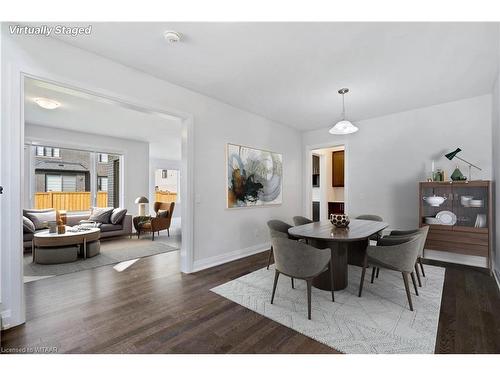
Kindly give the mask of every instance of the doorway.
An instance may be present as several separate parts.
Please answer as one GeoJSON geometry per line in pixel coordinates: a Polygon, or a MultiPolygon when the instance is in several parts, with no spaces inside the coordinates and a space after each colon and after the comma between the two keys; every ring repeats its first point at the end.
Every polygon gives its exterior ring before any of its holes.
{"type": "Polygon", "coordinates": [[[307,178],[310,181],[309,186],[311,193],[308,203],[313,221],[328,220],[331,214],[341,213],[345,213],[346,196],[345,191],[345,145],[341,145],[331,147],[315,148],[310,151],[310,156],[309,161],[311,168],[311,177],[307,178]]]}

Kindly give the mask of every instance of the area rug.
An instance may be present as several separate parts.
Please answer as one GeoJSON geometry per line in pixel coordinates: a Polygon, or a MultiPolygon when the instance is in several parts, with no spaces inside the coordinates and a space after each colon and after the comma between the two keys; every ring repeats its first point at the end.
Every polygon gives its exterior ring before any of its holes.
{"type": "Polygon", "coordinates": [[[259,270],[211,289],[214,292],[264,316],[344,353],[364,353],[368,354],[383,353],[434,353],[445,272],[444,268],[425,265],[426,278],[422,278],[423,287],[418,289],[420,296],[411,293],[415,312],[409,310],[401,273],[382,269],[374,284],[370,283],[371,272],[367,272],[362,298],[357,297],[361,271],[359,267],[349,266],[349,286],[344,290],[335,292],[335,302],[331,302],[331,293],[313,288],[312,299],[312,320],[307,319],[306,281],[296,280],[295,289],[291,288],[290,278],[280,275],[274,303],[270,304],[274,273],[272,268],[259,270]]]}
{"type": "Polygon", "coordinates": [[[168,245],[160,241],[153,241],[146,239],[142,240],[128,239],[124,239],[101,241],[101,250],[100,254],[94,257],[85,259],[79,259],[74,262],[62,264],[45,265],[33,263],[31,254],[24,255],[24,276],[29,280],[35,280],[44,276],[55,276],[94,268],[102,266],[114,264],[133,259],[179,250],[175,243],[171,244],[175,246],[168,245]],[[39,278],[29,278],[34,276],[39,278]]]}

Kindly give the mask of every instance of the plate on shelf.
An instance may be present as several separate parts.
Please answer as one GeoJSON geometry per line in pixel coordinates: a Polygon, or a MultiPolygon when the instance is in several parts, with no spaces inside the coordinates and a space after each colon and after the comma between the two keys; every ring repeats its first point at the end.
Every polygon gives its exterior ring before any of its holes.
{"type": "Polygon", "coordinates": [[[474,227],[479,228],[485,228],[486,226],[486,214],[478,214],[476,218],[476,221],[474,227]]]}
{"type": "Polygon", "coordinates": [[[440,211],[440,212],[436,214],[436,218],[439,222],[440,224],[445,225],[455,225],[457,221],[457,217],[456,216],[453,212],[449,211],[440,211]]]}

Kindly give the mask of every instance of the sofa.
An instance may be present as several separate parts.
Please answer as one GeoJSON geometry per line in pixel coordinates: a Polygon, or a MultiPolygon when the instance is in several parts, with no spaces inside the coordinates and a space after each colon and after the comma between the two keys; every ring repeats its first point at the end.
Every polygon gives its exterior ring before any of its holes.
{"type": "MultiPolygon", "coordinates": [[[[32,246],[32,240],[36,232],[47,229],[46,225],[41,225],[35,221],[37,221],[46,223],[47,221],[60,219],[57,211],[53,209],[35,210],[37,209],[25,209],[23,212],[23,244],[25,248],[32,246]],[[26,219],[31,221],[32,226],[26,219]]],[[[104,222],[98,222],[97,225],[101,231],[100,238],[105,238],[128,235],[132,235],[132,215],[126,213],[125,209],[125,213],[121,219],[113,223],[108,220],[104,222]]],[[[66,226],[73,226],[88,223],[91,218],[92,211],[67,213],[66,218],[66,226]]]]}

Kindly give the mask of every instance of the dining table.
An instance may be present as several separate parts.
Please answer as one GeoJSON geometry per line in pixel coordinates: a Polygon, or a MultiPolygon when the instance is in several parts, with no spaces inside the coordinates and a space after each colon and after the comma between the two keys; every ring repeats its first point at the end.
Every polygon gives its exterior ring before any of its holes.
{"type": "MultiPolygon", "coordinates": [[[[288,230],[289,235],[301,239],[305,239],[307,243],[314,247],[322,249],[329,248],[331,251],[334,278],[334,290],[342,290],[348,287],[348,264],[352,264],[362,266],[367,260],[366,251],[370,237],[382,231],[388,227],[388,223],[376,221],[353,219],[346,228],[339,228],[335,226],[328,220],[315,222],[303,225],[292,227],[288,230]]],[[[313,285],[317,288],[324,290],[332,290],[329,268],[313,280],[313,285]]]]}

